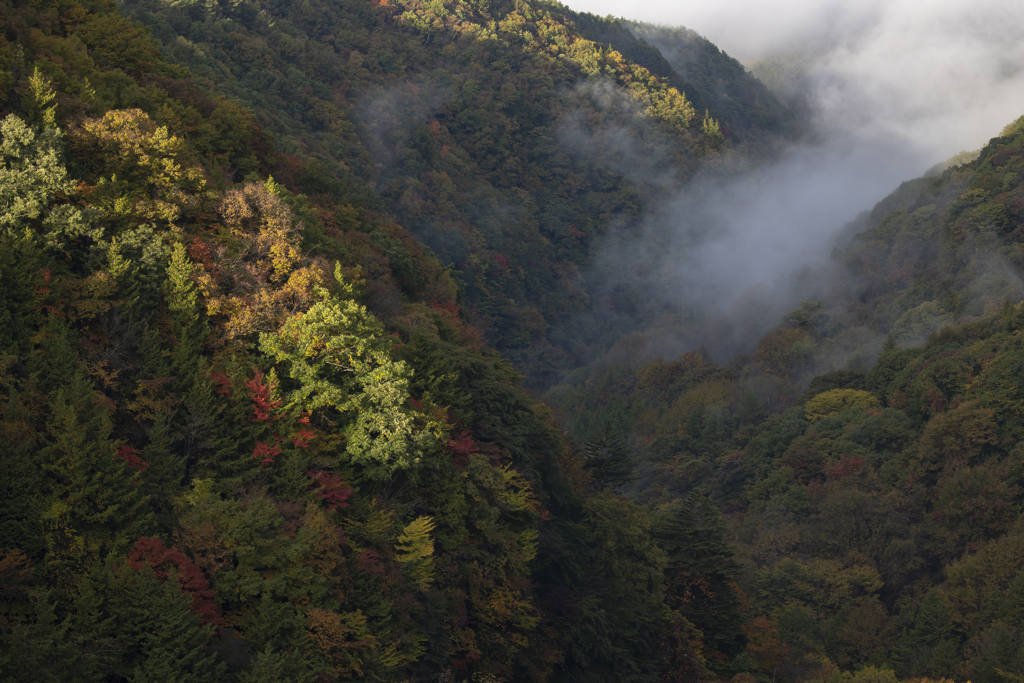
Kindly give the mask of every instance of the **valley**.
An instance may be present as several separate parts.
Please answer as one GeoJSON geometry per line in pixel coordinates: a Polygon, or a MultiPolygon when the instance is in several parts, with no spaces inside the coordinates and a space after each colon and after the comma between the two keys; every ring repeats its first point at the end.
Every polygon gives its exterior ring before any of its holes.
{"type": "MultiPolygon", "coordinates": [[[[779,48],[743,65],[698,32],[527,0],[180,0],[17,0],[0,7],[0,538],[0,673],[11,681],[637,681],[1005,683],[1024,677],[1024,597],[1021,339],[1024,316],[1024,107],[967,141],[1015,100],[995,98],[1017,73],[975,80],[977,107],[957,101],[936,115],[928,79],[894,99],[895,75],[872,80],[857,70],[885,51],[889,23],[793,54],[779,48]]],[[[973,53],[966,31],[954,51],[965,64],[973,53]]]]}

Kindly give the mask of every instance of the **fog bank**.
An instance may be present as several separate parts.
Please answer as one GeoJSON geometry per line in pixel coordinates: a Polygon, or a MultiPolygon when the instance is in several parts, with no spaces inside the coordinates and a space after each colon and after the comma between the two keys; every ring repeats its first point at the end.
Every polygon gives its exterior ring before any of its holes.
{"type": "MultiPolygon", "coordinates": [[[[960,151],[979,148],[1024,111],[1024,6],[985,1],[976,3],[888,1],[846,2],[807,0],[787,3],[785,9],[742,0],[724,0],[718,3],[653,3],[629,6],[607,0],[576,0],[572,9],[668,25],[682,25],[701,33],[731,55],[749,63],[772,56],[784,56],[775,63],[801,65],[787,74],[810,111],[809,136],[759,169],[698,181],[650,213],[630,240],[610,238],[590,279],[609,292],[631,289],[641,293],[647,310],[701,322],[700,340],[719,358],[751,346],[791,304],[817,295],[810,272],[824,269],[842,227],[900,185],[960,151]]],[[[693,345],[694,337],[677,339],[680,346],[693,345]]],[[[639,165],[631,173],[645,175],[639,165]]]]}
{"type": "Polygon", "coordinates": [[[929,153],[937,162],[961,150],[978,148],[1010,121],[1024,113],[1024,43],[1019,38],[1024,30],[1024,4],[993,0],[965,3],[954,0],[792,0],[784,5],[743,0],[722,0],[718,2],[657,2],[627,5],[618,0],[575,0],[569,5],[576,10],[661,24],[686,26],[700,33],[734,57],[749,65],[771,55],[797,55],[810,58],[814,101],[822,118],[845,129],[866,129],[899,136],[929,153]]]}

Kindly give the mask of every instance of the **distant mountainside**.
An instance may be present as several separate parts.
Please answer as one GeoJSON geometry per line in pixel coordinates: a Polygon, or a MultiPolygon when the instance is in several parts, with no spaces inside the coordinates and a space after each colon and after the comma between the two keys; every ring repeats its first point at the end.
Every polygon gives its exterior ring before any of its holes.
{"type": "Polygon", "coordinates": [[[790,142],[799,134],[799,101],[796,108],[778,97],[740,63],[693,30],[680,27],[671,28],[640,23],[628,23],[629,31],[658,49],[670,65],[685,81],[688,95],[692,92],[695,106],[711,110],[732,134],[749,145],[757,147],[790,142]]]}
{"type": "Polygon", "coordinates": [[[1024,471],[1020,458],[1024,388],[1021,383],[1024,247],[1024,116],[1009,125],[971,160],[948,167],[938,175],[907,181],[849,228],[857,234],[833,255],[831,276],[818,301],[805,301],[763,337],[751,354],[719,366],[700,350],[646,364],[602,362],[577,371],[548,395],[573,434],[613,431],[630,443],[640,472],[623,490],[654,508],[707,495],[725,511],[742,569],[738,584],[763,616],[756,637],[752,621],[745,628],[750,643],[761,637],[759,672],[799,680],[843,680],[833,670],[867,667],[851,680],[965,680],[995,683],[1024,675],[1023,554],[1024,471]]]}

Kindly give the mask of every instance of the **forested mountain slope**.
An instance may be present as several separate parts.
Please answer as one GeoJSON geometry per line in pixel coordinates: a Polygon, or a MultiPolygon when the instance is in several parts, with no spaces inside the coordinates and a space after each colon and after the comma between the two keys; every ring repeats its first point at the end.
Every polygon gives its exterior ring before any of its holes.
{"type": "MultiPolygon", "coordinates": [[[[532,187],[556,209],[600,223],[594,204],[625,202],[642,186],[545,141],[534,125],[527,150],[492,135],[518,130],[491,106],[503,96],[546,122],[565,100],[593,103],[581,125],[611,129],[617,116],[645,134],[677,142],[674,153],[691,171],[729,147],[679,93],[608,49],[599,49],[541,15],[557,54],[518,49],[520,11],[503,13],[504,29],[473,8],[466,34],[429,50],[434,18],[426,9],[365,5],[327,18],[364,23],[330,35],[364,45],[344,55],[371,93],[348,100],[302,74],[337,62],[301,62],[320,49],[286,31],[271,36],[270,65],[298,90],[254,87],[252,93],[289,105],[303,96],[301,112],[248,109],[224,95],[247,75],[185,35],[172,42],[212,58],[181,66],[167,61],[147,31],[106,1],[53,0],[0,6],[0,336],[0,670],[5,680],[108,681],[552,680],[637,681],[709,679],[745,668],[744,614],[729,592],[705,596],[716,609],[690,609],[692,586],[727,586],[733,567],[717,510],[694,499],[661,516],[608,490],[618,451],[581,458],[544,408],[520,387],[519,373],[489,348],[472,321],[486,319],[488,287],[519,287],[528,276],[505,252],[533,239],[546,252],[557,240],[522,229],[504,237],[493,213],[533,215],[532,187]],[[451,74],[475,106],[390,129],[399,139],[357,136],[380,117],[344,122],[352,111],[420,105],[424,81],[384,79],[389,55],[451,74]],[[450,197],[467,244],[508,238],[508,248],[486,243],[476,251],[481,278],[449,268],[394,219],[418,214],[401,203],[418,192],[432,203],[450,197]],[[521,85],[546,107],[502,89],[495,74],[479,67],[493,59],[539,60],[545,69],[525,70],[521,85]],[[606,74],[573,92],[571,86],[592,67],[606,74]],[[465,184],[457,193],[426,159],[465,184]],[[437,192],[422,188],[437,173],[437,192]]],[[[169,8],[195,15],[195,30],[239,40],[243,20],[290,26],[241,4],[237,22],[212,4],[169,8]]],[[[583,257],[557,256],[530,273],[556,273],[583,257]]],[[[584,230],[565,218],[566,249],[583,248],[584,230]]]]}
{"type": "MultiPolygon", "coordinates": [[[[584,277],[607,231],[632,225],[654,203],[731,152],[764,153],[768,131],[777,138],[798,133],[784,109],[743,70],[717,71],[714,86],[676,70],[652,46],[640,43],[621,22],[577,14],[553,2],[309,2],[171,3],[127,0],[123,10],[151,28],[164,53],[215,89],[245,104],[296,166],[285,181],[309,195],[352,196],[387,214],[459,271],[468,312],[490,341],[537,385],[544,385],[586,356],[603,332],[590,321],[592,285],[584,277]],[[708,88],[728,88],[731,99],[720,98],[708,88]],[[747,135],[755,119],[767,134],[747,135]],[[739,147],[730,138],[733,127],[742,132],[739,147]]],[[[680,58],[676,62],[705,70],[705,61],[680,58]]],[[[676,35],[666,35],[663,42],[675,46],[676,35]]]]}
{"type": "MultiPolygon", "coordinates": [[[[624,489],[656,509],[672,509],[676,500],[708,496],[725,511],[741,568],[735,574],[750,615],[761,614],[743,627],[760,673],[790,680],[829,680],[835,667],[851,670],[869,665],[894,671],[901,679],[941,678],[990,682],[1015,680],[1024,674],[1022,515],[1022,366],[1021,213],[1024,118],[993,139],[973,162],[948,168],[941,175],[908,181],[859,220],[860,233],[833,255],[834,276],[821,301],[806,301],[763,338],[752,354],[721,367],[699,351],[645,365],[597,365],[578,371],[551,393],[572,433],[593,434],[609,429],[628,436],[640,467],[639,478],[624,489]],[[876,361],[872,348],[888,336],[876,361]]],[[[863,680],[893,680],[868,668],[863,680]]]]}
{"type": "Polygon", "coordinates": [[[657,199],[739,157],[755,161],[796,130],[792,115],[727,57],[693,34],[574,14],[560,5],[517,3],[162,3],[47,0],[0,6],[0,602],[0,673],[13,680],[382,681],[778,681],[1015,680],[1024,675],[1021,530],[1020,215],[1024,129],[1013,123],[972,161],[905,184],[849,229],[857,236],[833,258],[833,278],[763,338],[751,354],[719,366],[702,349],[645,365],[591,357],[605,333],[590,315],[592,284],[581,275],[605,234],[623,236],[657,199]],[[581,364],[540,403],[520,386],[522,369],[540,386],[581,364]]]}

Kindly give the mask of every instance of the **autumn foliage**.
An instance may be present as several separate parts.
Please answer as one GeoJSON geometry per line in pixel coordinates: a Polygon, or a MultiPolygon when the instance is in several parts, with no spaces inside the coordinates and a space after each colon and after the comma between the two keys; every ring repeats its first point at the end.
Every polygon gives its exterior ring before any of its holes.
{"type": "Polygon", "coordinates": [[[201,622],[223,625],[224,621],[217,604],[214,600],[215,595],[206,576],[184,554],[173,548],[167,548],[159,538],[149,538],[141,537],[127,555],[128,562],[136,571],[146,564],[152,568],[160,580],[173,579],[182,591],[190,595],[192,602],[192,612],[200,617],[201,622]]]}

